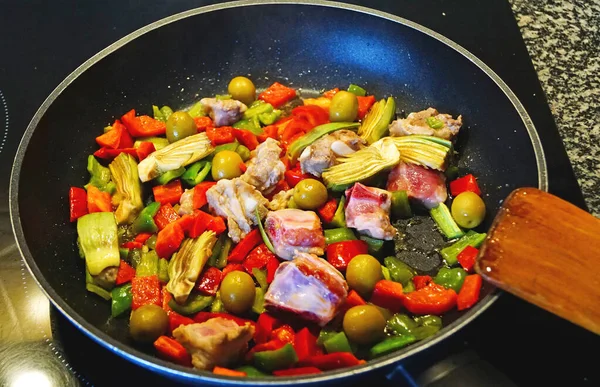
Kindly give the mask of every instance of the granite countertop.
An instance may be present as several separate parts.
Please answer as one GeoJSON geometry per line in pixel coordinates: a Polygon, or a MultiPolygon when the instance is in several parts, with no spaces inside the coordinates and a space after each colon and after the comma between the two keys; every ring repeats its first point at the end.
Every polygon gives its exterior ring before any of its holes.
{"type": "Polygon", "coordinates": [[[600,218],[600,122],[598,118],[600,110],[600,0],[510,0],[516,18],[531,58],[540,80],[583,194],[590,212],[600,218]]]}

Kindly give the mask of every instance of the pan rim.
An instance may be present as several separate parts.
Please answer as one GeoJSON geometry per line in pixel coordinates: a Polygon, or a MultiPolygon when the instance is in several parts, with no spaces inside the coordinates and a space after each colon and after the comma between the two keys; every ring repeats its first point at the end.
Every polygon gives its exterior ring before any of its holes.
{"type": "Polygon", "coordinates": [[[548,191],[548,175],[545,157],[539,136],[531,119],[520,101],[504,81],[490,68],[473,54],[461,46],[440,34],[417,23],[385,12],[357,5],[321,0],[240,0],[196,8],[175,14],[149,24],[123,37],[97,53],[78,67],[61,82],[44,101],[33,117],[24,133],[15,156],[11,172],[9,192],[9,204],[11,223],[17,246],[29,271],[33,274],[34,280],[58,310],[83,333],[102,346],[136,364],[157,372],[196,382],[201,381],[213,384],[250,385],[313,384],[327,381],[333,378],[340,380],[389,366],[437,344],[463,327],[482,313],[496,301],[501,293],[496,289],[479,302],[476,308],[471,309],[434,336],[396,352],[356,367],[326,372],[322,374],[298,377],[245,379],[217,376],[207,371],[194,370],[168,362],[140,351],[113,338],[88,322],[63,300],[45,280],[34,260],[25,240],[19,213],[18,201],[20,170],[29,142],[40,120],[54,101],[75,79],[103,58],[148,32],[177,21],[193,16],[231,8],[268,5],[305,5],[343,9],[370,15],[400,24],[425,34],[452,48],[479,68],[498,86],[510,101],[521,118],[529,135],[534,152],[538,174],[538,188],[544,191],[548,191]]]}

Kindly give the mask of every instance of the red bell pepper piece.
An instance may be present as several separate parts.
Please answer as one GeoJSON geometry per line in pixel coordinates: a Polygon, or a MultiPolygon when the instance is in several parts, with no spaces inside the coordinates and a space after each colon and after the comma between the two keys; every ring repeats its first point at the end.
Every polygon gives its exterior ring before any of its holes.
{"type": "Polygon", "coordinates": [[[70,222],[74,222],[80,217],[84,215],[88,214],[87,196],[87,192],[83,188],[75,187],[71,187],[69,191],[69,202],[70,218],[70,222]]]}
{"type": "Polygon", "coordinates": [[[314,105],[305,105],[294,108],[291,112],[292,116],[302,119],[310,123],[313,128],[326,123],[329,122],[329,113],[324,109],[318,106],[314,105]]]}
{"type": "Polygon", "coordinates": [[[293,169],[285,171],[284,175],[285,179],[289,186],[289,187],[293,188],[302,180],[309,178],[313,178],[312,175],[308,174],[303,174],[300,169],[299,167],[293,169]]]}
{"type": "Polygon", "coordinates": [[[245,173],[247,171],[247,167],[245,163],[241,162],[243,163],[239,163],[239,167],[242,173],[245,173]]]}
{"type": "Polygon", "coordinates": [[[273,257],[268,261],[266,266],[267,270],[267,283],[270,284],[274,279],[275,273],[277,270],[280,264],[279,260],[277,258],[273,257]]]}
{"type": "Polygon", "coordinates": [[[268,313],[263,313],[258,316],[257,322],[257,327],[254,339],[256,343],[260,344],[264,343],[268,341],[272,332],[278,327],[282,325],[281,321],[274,317],[268,313]]]}
{"type": "Polygon", "coordinates": [[[264,243],[262,243],[252,250],[243,261],[243,265],[245,269],[248,274],[252,275],[252,269],[254,268],[261,269],[265,268],[267,264],[271,259],[276,257],[267,247],[264,243]]]}
{"type": "Polygon", "coordinates": [[[208,226],[207,229],[213,231],[217,235],[219,235],[225,231],[226,231],[227,227],[226,226],[223,218],[218,216],[214,216],[208,226]]]}
{"type": "Polygon", "coordinates": [[[134,108],[121,117],[121,120],[127,129],[130,135],[134,137],[145,137],[162,135],[166,133],[166,124],[151,117],[145,115],[136,117],[134,108]]]}
{"type": "Polygon", "coordinates": [[[143,245],[153,234],[151,233],[139,233],[135,238],[135,242],[137,242],[143,245]]]}
{"type": "Polygon", "coordinates": [[[215,182],[201,182],[194,187],[193,199],[193,209],[200,209],[207,204],[206,192],[217,183],[215,182]]]}
{"type": "Polygon", "coordinates": [[[139,242],[134,241],[130,241],[122,244],[122,247],[129,249],[141,249],[143,244],[139,242]]]}
{"type": "Polygon", "coordinates": [[[161,336],[154,342],[154,346],[157,352],[158,356],[166,360],[185,366],[192,367],[191,356],[187,351],[183,345],[174,339],[166,336],[161,336]]]}
{"type": "Polygon", "coordinates": [[[366,301],[354,290],[351,290],[348,294],[347,298],[346,299],[345,305],[348,309],[352,307],[362,305],[366,305],[366,301]]]}
{"type": "Polygon", "coordinates": [[[147,142],[145,141],[140,143],[136,150],[137,157],[139,161],[143,160],[156,150],[155,145],[151,142],[147,142]]]}
{"type": "Polygon", "coordinates": [[[205,116],[201,117],[195,117],[194,119],[197,129],[198,132],[205,132],[209,127],[213,127],[214,126],[213,122],[209,117],[205,116]]]}
{"type": "Polygon", "coordinates": [[[271,86],[261,93],[259,94],[258,99],[271,104],[275,108],[277,108],[296,97],[296,91],[277,82],[274,82],[271,86]]]}
{"type": "Polygon", "coordinates": [[[257,135],[257,139],[260,143],[264,142],[268,138],[278,139],[278,127],[275,125],[270,125],[263,128],[263,133],[259,135],[257,135]]]}
{"type": "Polygon", "coordinates": [[[162,295],[162,307],[165,312],[167,312],[168,315],[175,312],[170,308],[169,303],[172,299],[173,297],[171,293],[167,290],[166,286],[163,286],[161,291],[162,295]]]}
{"type": "Polygon", "coordinates": [[[281,141],[285,148],[294,141],[308,132],[314,128],[308,121],[294,117],[285,127],[285,128],[281,134],[281,141]]]}
{"type": "Polygon", "coordinates": [[[455,291],[451,289],[447,289],[440,285],[431,282],[428,286],[405,294],[404,297],[403,306],[410,312],[417,315],[430,314],[440,315],[450,310],[456,305],[457,295],[455,291]]]}
{"type": "Polygon", "coordinates": [[[412,280],[416,290],[418,290],[426,287],[433,281],[432,277],[427,275],[422,275],[424,276],[413,276],[412,280]]]}
{"type": "Polygon", "coordinates": [[[181,226],[181,227],[185,234],[188,235],[194,225],[196,219],[194,215],[193,215],[188,214],[184,215],[175,221],[181,226]]]}
{"type": "Polygon", "coordinates": [[[120,264],[117,273],[117,275],[115,283],[116,285],[120,285],[125,283],[130,282],[135,275],[135,269],[129,265],[129,264],[122,260],[121,259],[120,264]]]}
{"type": "Polygon", "coordinates": [[[116,157],[121,153],[127,153],[134,157],[137,157],[137,153],[135,148],[131,148],[113,149],[103,147],[96,151],[93,155],[101,159],[108,159],[106,160],[112,159],[116,157]]]}
{"type": "Polygon", "coordinates": [[[376,101],[375,97],[371,95],[372,96],[367,96],[365,97],[361,96],[357,96],[358,104],[358,117],[359,119],[363,119],[365,117],[369,110],[375,102],[376,101]]]}
{"type": "Polygon", "coordinates": [[[194,214],[192,218],[193,219],[193,223],[189,230],[189,238],[195,238],[199,236],[207,230],[214,218],[214,217],[207,213],[203,211],[197,210],[194,214]]]}
{"type": "Polygon", "coordinates": [[[133,141],[129,133],[123,124],[117,119],[112,126],[111,130],[96,138],[96,142],[102,147],[113,149],[129,148],[133,147],[133,141]]]}
{"type": "Polygon", "coordinates": [[[457,259],[458,261],[465,270],[471,273],[479,252],[479,250],[472,246],[467,246],[458,254],[457,259]]]}
{"type": "Polygon", "coordinates": [[[476,178],[471,173],[465,176],[457,179],[453,181],[449,184],[452,196],[456,197],[458,195],[463,192],[467,192],[468,191],[473,192],[478,195],[481,195],[481,191],[478,185],[476,178]]]}
{"type": "Polygon", "coordinates": [[[332,99],[334,95],[338,92],[339,92],[339,88],[336,87],[336,88],[330,90],[323,93],[323,95],[325,98],[332,99]]]}
{"type": "Polygon", "coordinates": [[[324,371],[353,366],[360,364],[360,361],[352,354],[348,352],[337,352],[329,354],[312,356],[298,362],[298,367],[315,367],[323,371],[324,371]]]}
{"type": "Polygon", "coordinates": [[[290,189],[290,187],[285,179],[281,179],[275,186],[275,187],[272,192],[265,196],[269,201],[278,193],[282,191],[286,191],[290,189]]]}
{"type": "Polygon", "coordinates": [[[233,128],[228,126],[214,127],[211,126],[206,128],[206,133],[211,142],[214,146],[233,142],[235,139],[233,132],[233,128]]]}
{"type": "Polygon", "coordinates": [[[196,283],[196,288],[201,294],[213,296],[216,294],[220,284],[223,277],[222,272],[218,269],[214,267],[209,267],[203,271],[200,276],[196,283]]]}
{"type": "Polygon", "coordinates": [[[478,301],[480,292],[482,285],[482,277],[478,274],[473,274],[465,277],[465,279],[456,300],[457,309],[460,311],[471,307],[478,301]]]}
{"type": "Polygon", "coordinates": [[[227,262],[239,263],[243,261],[253,248],[254,249],[260,243],[262,242],[262,238],[258,229],[253,229],[234,247],[227,258],[227,262]]]}
{"type": "MultiPolygon", "coordinates": [[[[251,350],[246,353],[245,358],[246,361],[251,361],[253,357],[254,353],[258,352],[271,351],[277,350],[281,348],[287,344],[279,340],[272,340],[264,343],[256,344],[251,350]]],[[[256,332],[255,334],[255,342],[256,340],[256,332]]]]}
{"type": "Polygon", "coordinates": [[[258,145],[258,140],[256,136],[251,131],[233,128],[232,130],[235,138],[243,145],[247,147],[251,151],[255,149],[258,145]]]}
{"type": "Polygon", "coordinates": [[[278,376],[284,377],[291,376],[302,375],[317,374],[322,372],[322,371],[315,367],[301,367],[297,368],[293,368],[289,369],[277,370],[273,371],[273,375],[278,376]]]}
{"type": "Polygon", "coordinates": [[[294,345],[295,341],[295,333],[291,326],[287,324],[285,324],[271,332],[271,340],[277,340],[294,345]]]}
{"type": "Polygon", "coordinates": [[[111,195],[107,192],[100,191],[99,189],[92,185],[88,185],[87,192],[87,208],[89,213],[100,212],[112,212],[111,195]]]}
{"type": "Polygon", "coordinates": [[[223,367],[215,366],[212,372],[217,375],[229,376],[236,377],[246,377],[247,373],[242,371],[238,371],[223,367]]]}
{"type": "Polygon", "coordinates": [[[151,304],[161,306],[161,292],[160,283],[157,275],[151,275],[153,276],[135,277],[131,278],[132,290],[132,310],[135,310],[141,306],[151,304]]]}
{"type": "Polygon", "coordinates": [[[153,219],[159,230],[164,229],[167,225],[176,221],[180,218],[173,208],[171,204],[167,203],[160,206],[160,207],[153,219]]]}
{"type": "Polygon", "coordinates": [[[223,278],[228,274],[233,271],[240,271],[245,272],[245,269],[243,265],[239,263],[230,263],[226,265],[222,272],[223,272],[223,278]]]}
{"type": "Polygon", "coordinates": [[[367,243],[361,240],[352,240],[348,241],[344,241],[335,243],[328,245],[326,251],[327,261],[338,270],[346,270],[347,266],[351,259],[360,254],[367,254],[368,250],[368,246],[367,243]]]}
{"type": "Polygon", "coordinates": [[[296,351],[299,361],[301,361],[309,357],[317,354],[317,337],[311,333],[307,327],[302,327],[295,336],[294,347],[296,351]]]}
{"type": "Polygon", "coordinates": [[[321,219],[324,223],[329,223],[333,220],[338,204],[336,199],[334,198],[333,198],[327,201],[327,202],[317,209],[317,212],[321,219]]]}
{"type": "Polygon", "coordinates": [[[395,313],[401,309],[404,296],[402,284],[393,281],[385,280],[379,280],[376,284],[370,300],[371,303],[389,310],[395,313]]]}
{"type": "Polygon", "coordinates": [[[168,312],[169,324],[169,332],[171,333],[177,328],[182,325],[187,325],[195,323],[195,321],[189,317],[183,316],[171,310],[171,311],[168,312]]]}
{"type": "Polygon", "coordinates": [[[179,179],[177,179],[165,185],[153,186],[153,192],[155,201],[159,202],[164,205],[168,203],[173,205],[179,203],[180,198],[183,193],[181,182],[179,179]]]}
{"type": "Polygon", "coordinates": [[[179,248],[185,236],[182,227],[177,223],[171,223],[163,229],[158,232],[155,250],[159,257],[169,259],[174,252],[179,248]]]}

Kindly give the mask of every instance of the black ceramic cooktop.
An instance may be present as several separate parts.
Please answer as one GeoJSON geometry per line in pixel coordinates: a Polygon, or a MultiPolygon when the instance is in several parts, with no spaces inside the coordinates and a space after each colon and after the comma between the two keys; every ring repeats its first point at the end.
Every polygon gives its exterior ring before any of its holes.
{"type": "MultiPolygon", "coordinates": [[[[13,158],[21,136],[33,114],[53,88],[82,62],[114,41],[149,23],[181,11],[216,2],[184,0],[175,1],[141,0],[95,2],[70,0],[21,2],[0,0],[2,19],[0,23],[0,185],[0,385],[21,386],[120,385],[125,383],[124,374],[139,385],[164,385],[167,381],[118,357],[83,335],[52,307],[38,288],[24,266],[14,243],[8,212],[8,181],[13,158]]],[[[490,309],[460,332],[429,350],[412,357],[388,375],[378,374],[370,376],[380,385],[478,386],[483,385],[599,385],[592,367],[596,365],[598,337],[511,296],[504,294],[490,309]]],[[[505,80],[525,106],[539,132],[547,157],[551,192],[582,207],[583,200],[508,2],[501,0],[478,1],[411,0],[397,1],[372,0],[350,2],[392,13],[424,25],[454,40],[480,58],[505,80]]]]}

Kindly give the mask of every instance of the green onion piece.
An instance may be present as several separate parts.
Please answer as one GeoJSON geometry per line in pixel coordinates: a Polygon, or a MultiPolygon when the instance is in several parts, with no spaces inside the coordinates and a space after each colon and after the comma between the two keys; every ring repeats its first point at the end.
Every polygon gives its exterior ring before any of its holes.
{"type": "Polygon", "coordinates": [[[429,117],[425,119],[428,126],[435,130],[440,129],[444,127],[444,122],[439,119],[435,117],[429,117]]]}
{"type": "Polygon", "coordinates": [[[461,237],[464,235],[464,231],[457,225],[451,214],[449,209],[444,203],[440,203],[437,207],[431,209],[430,214],[444,235],[449,239],[453,239],[461,237]]]}
{"type": "Polygon", "coordinates": [[[404,335],[402,336],[389,338],[382,341],[372,347],[369,351],[370,358],[374,358],[385,355],[389,353],[393,352],[417,341],[416,337],[411,335],[404,335]]]}
{"type": "Polygon", "coordinates": [[[215,266],[219,269],[223,269],[227,264],[227,259],[233,243],[231,239],[225,234],[220,234],[223,238],[221,250],[219,257],[215,266]]]}
{"type": "Polygon", "coordinates": [[[226,234],[221,234],[213,247],[211,256],[207,261],[207,265],[211,266],[212,267],[216,267],[216,265],[222,249],[222,244],[224,239],[223,235],[225,235],[226,234]]]}
{"type": "Polygon", "coordinates": [[[400,191],[393,191],[391,201],[391,209],[392,215],[396,218],[408,218],[412,217],[412,213],[407,193],[404,189],[400,191]]]}
{"type": "Polygon", "coordinates": [[[485,239],[486,235],[485,233],[477,233],[471,230],[469,230],[466,235],[454,243],[448,246],[441,249],[440,253],[444,259],[447,265],[452,266],[458,264],[457,257],[458,255],[465,247],[470,246],[478,248],[482,244],[485,239]]]}
{"type": "Polygon", "coordinates": [[[265,271],[266,270],[261,270],[255,267],[256,268],[252,268],[252,273],[259,285],[263,290],[265,292],[268,286],[267,279],[267,275],[265,271]]]}
{"type": "Polygon", "coordinates": [[[366,94],[366,90],[363,88],[359,86],[354,84],[350,84],[347,90],[347,91],[356,95],[357,96],[365,96],[366,94]]]}

